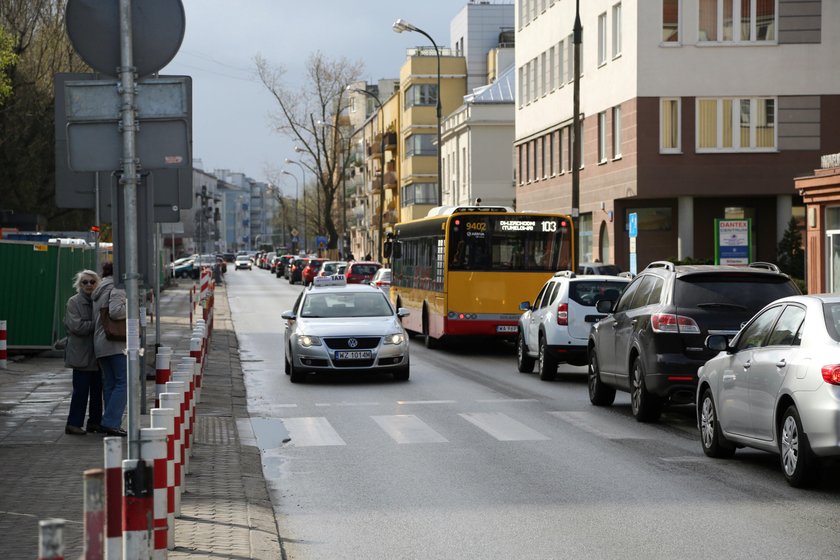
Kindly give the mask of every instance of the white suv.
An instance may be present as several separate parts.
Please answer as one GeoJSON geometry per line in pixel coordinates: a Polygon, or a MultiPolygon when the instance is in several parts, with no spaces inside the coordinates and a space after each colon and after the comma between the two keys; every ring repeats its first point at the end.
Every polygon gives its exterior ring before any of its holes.
{"type": "Polygon", "coordinates": [[[615,301],[629,282],[628,278],[604,275],[594,275],[578,276],[571,271],[559,271],[543,286],[533,302],[522,302],[519,307],[523,312],[518,323],[517,365],[519,372],[532,373],[536,360],[541,380],[552,380],[556,376],[558,364],[564,362],[573,365],[584,365],[588,364],[587,351],[587,341],[591,325],[606,316],[596,311],[596,302],[602,299],[615,301]]]}

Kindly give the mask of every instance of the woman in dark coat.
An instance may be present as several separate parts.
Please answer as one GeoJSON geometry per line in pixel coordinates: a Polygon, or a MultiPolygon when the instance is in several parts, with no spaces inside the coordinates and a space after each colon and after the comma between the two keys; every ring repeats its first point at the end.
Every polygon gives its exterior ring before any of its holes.
{"type": "Polygon", "coordinates": [[[77,292],[67,301],[64,323],[68,334],[65,352],[65,366],[73,369],[73,388],[69,413],[64,433],[72,435],[83,435],[87,432],[99,431],[103,411],[101,374],[94,350],[94,335],[95,323],[93,315],[93,304],[91,295],[99,282],[99,278],[95,271],[83,270],[76,274],[73,285],[77,292]],[[86,408],[88,411],[87,431],[83,428],[86,408]]]}

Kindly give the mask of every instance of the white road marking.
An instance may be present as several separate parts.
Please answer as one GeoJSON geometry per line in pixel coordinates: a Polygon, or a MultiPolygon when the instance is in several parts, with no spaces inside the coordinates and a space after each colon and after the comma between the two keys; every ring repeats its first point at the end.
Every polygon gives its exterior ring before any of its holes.
{"type": "Polygon", "coordinates": [[[547,413],[558,418],[586,432],[605,439],[646,439],[640,432],[640,430],[631,428],[627,426],[626,418],[621,418],[609,419],[600,414],[583,411],[556,411],[547,413]]]}
{"type": "Polygon", "coordinates": [[[315,403],[316,407],[343,407],[366,406],[377,406],[381,403],[377,402],[340,402],[336,403],[315,403]]]}
{"type": "Polygon", "coordinates": [[[342,446],[347,444],[344,441],[333,428],[325,417],[300,417],[298,418],[285,418],[281,419],[283,423],[290,435],[291,439],[290,445],[296,447],[329,446],[342,446]]]}
{"type": "Polygon", "coordinates": [[[532,429],[504,414],[500,413],[463,413],[458,415],[500,441],[521,441],[528,440],[532,441],[543,440],[548,440],[548,437],[532,429]]]}
{"type": "Polygon", "coordinates": [[[404,405],[429,404],[454,404],[458,401],[450,400],[426,400],[422,401],[397,401],[397,404],[404,405]]]}
{"type": "Polygon", "coordinates": [[[502,398],[497,399],[485,399],[475,401],[481,403],[505,403],[534,402],[538,402],[538,399],[522,398],[524,399],[502,398]]]}
{"type": "Polygon", "coordinates": [[[386,416],[372,416],[372,419],[395,441],[400,444],[423,443],[447,443],[448,440],[414,415],[388,415],[386,416]]]}

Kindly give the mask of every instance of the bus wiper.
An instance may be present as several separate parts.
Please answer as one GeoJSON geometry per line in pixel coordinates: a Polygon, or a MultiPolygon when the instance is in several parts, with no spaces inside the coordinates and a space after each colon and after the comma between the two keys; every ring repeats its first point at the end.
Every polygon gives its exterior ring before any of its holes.
{"type": "Polygon", "coordinates": [[[703,303],[697,304],[697,307],[702,308],[728,308],[746,311],[747,309],[745,306],[737,304],[730,303],[716,302],[712,302],[708,303],[703,303]]]}

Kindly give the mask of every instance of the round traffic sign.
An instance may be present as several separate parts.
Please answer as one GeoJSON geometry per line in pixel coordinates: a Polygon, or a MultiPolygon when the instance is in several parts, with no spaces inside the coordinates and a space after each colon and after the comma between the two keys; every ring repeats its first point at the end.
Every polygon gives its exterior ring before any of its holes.
{"type": "MultiPolygon", "coordinates": [[[[65,15],[67,33],[74,48],[81,58],[96,71],[108,76],[117,77],[120,64],[120,35],[119,0],[68,0],[65,15]]],[[[170,62],[178,51],[183,40],[185,28],[185,16],[182,0],[134,0],[131,6],[133,45],[133,61],[139,77],[147,76],[160,70],[170,62]]]]}

